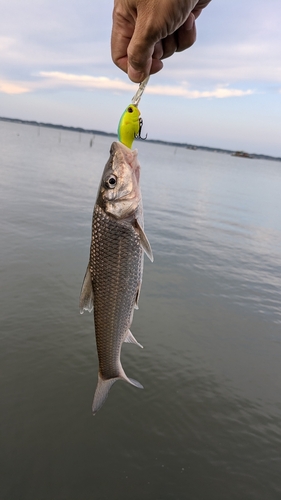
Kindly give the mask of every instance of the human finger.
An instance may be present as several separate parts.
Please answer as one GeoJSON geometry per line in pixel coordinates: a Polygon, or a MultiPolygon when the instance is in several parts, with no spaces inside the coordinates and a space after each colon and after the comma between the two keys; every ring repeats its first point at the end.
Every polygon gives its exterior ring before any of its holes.
{"type": "MultiPolygon", "coordinates": [[[[130,22],[118,15],[119,16],[113,16],[113,23],[111,41],[111,50],[113,62],[122,70],[128,73],[131,80],[139,84],[145,77],[143,72],[137,70],[129,65],[127,52],[131,37],[127,35],[133,34],[134,27],[130,22]]],[[[163,49],[160,41],[150,48],[153,52],[148,65],[150,67],[149,74],[154,74],[161,70],[163,66],[161,59],[163,55],[163,49]]]]}
{"type": "Polygon", "coordinates": [[[196,33],[195,16],[192,14],[190,14],[189,19],[178,29],[177,34],[177,52],[179,52],[185,50],[189,48],[195,43],[196,39],[196,33]]]}
{"type": "Polygon", "coordinates": [[[177,50],[177,37],[175,33],[171,35],[169,35],[162,40],[161,42],[163,49],[163,53],[161,58],[164,59],[169,57],[174,54],[177,50]]]}
{"type": "Polygon", "coordinates": [[[111,46],[111,53],[113,62],[121,69],[126,72],[128,63],[127,50],[128,46],[133,35],[135,22],[133,18],[126,12],[121,10],[119,4],[117,9],[115,4],[113,11],[112,21],[111,46]]]}
{"type": "Polygon", "coordinates": [[[129,78],[135,82],[139,82],[146,78],[150,74],[157,72],[161,69],[163,65],[160,60],[162,53],[161,46],[158,42],[160,41],[158,31],[155,26],[153,26],[152,20],[148,20],[145,15],[140,12],[136,20],[134,32],[127,49],[128,61],[128,67],[127,69],[129,78]]]}

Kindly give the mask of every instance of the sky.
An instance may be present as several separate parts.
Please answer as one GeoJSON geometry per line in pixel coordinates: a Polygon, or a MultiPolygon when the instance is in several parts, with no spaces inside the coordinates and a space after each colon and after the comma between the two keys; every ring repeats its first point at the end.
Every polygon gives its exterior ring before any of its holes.
{"type": "MultiPolygon", "coordinates": [[[[139,106],[144,120],[143,134],[147,133],[149,138],[188,143],[198,145],[272,155],[281,157],[281,0],[246,0],[213,0],[197,20],[197,40],[193,47],[164,61],[164,68],[157,74],[152,76],[139,106]]],[[[115,132],[121,115],[138,88],[112,63],[110,49],[110,40],[113,0],[0,0],[0,116],[115,132]]]]}

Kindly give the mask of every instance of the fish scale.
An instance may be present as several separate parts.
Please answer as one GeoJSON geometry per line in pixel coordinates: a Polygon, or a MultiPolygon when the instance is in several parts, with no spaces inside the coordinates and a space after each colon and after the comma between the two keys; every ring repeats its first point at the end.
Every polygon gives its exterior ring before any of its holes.
{"type": "Polygon", "coordinates": [[[120,352],[122,344],[130,326],[131,316],[141,279],[143,252],[140,242],[140,238],[133,228],[131,224],[122,221],[118,221],[104,213],[100,207],[96,206],[94,211],[92,228],[93,236],[90,253],[90,272],[93,285],[95,329],[101,375],[106,379],[119,376],[119,370],[117,353],[120,352]]]}

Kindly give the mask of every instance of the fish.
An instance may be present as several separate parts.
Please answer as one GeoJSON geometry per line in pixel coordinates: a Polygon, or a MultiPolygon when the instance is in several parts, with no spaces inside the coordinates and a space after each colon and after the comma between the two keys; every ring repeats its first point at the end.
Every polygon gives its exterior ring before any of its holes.
{"type": "Polygon", "coordinates": [[[125,145],[117,141],[112,143],[110,150],[110,155],[103,172],[93,212],[92,225],[92,234],[89,261],[82,286],[79,304],[81,313],[94,310],[94,319],[96,342],[99,363],[98,380],[92,407],[94,415],[103,405],[113,384],[118,380],[123,380],[136,387],[144,388],[139,382],[127,376],[120,361],[122,343],[127,342],[143,347],[135,338],[130,329],[133,318],[134,310],[137,309],[142,281],[144,253],[153,261],[153,256],[150,244],[144,232],[142,200],[140,186],[140,167],[137,150],[132,150],[125,145]]]}

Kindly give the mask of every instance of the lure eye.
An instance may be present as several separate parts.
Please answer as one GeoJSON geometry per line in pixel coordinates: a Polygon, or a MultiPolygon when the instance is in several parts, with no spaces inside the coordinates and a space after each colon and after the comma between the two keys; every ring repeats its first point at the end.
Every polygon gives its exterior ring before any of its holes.
{"type": "Polygon", "coordinates": [[[112,175],[111,175],[106,179],[105,184],[108,188],[112,189],[116,186],[117,182],[117,180],[116,176],[112,175]]]}
{"type": "Polygon", "coordinates": [[[133,112],[133,109],[130,105],[127,110],[130,114],[131,113],[133,112]]]}

